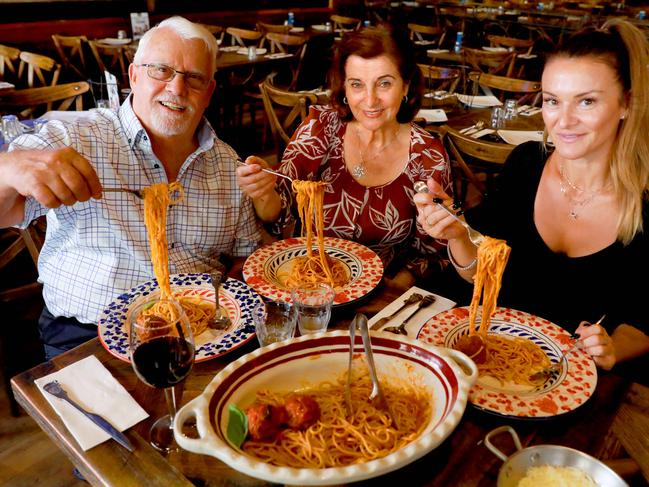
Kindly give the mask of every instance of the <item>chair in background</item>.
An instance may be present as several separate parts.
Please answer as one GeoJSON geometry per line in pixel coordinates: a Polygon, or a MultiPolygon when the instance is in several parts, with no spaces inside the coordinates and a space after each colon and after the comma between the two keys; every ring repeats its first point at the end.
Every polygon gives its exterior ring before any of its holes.
{"type": "Polygon", "coordinates": [[[261,22],[257,22],[256,27],[257,31],[262,32],[264,35],[268,33],[288,34],[292,28],[292,25],[274,24],[270,24],[261,22]]]}
{"type": "Polygon", "coordinates": [[[258,47],[260,46],[263,40],[263,33],[259,31],[233,27],[226,28],[226,33],[231,37],[231,45],[233,46],[237,45],[243,47],[253,46],[258,47]]]}
{"type": "Polygon", "coordinates": [[[106,44],[96,41],[88,41],[88,42],[98,67],[99,71],[99,79],[103,79],[103,73],[107,71],[116,76],[121,88],[128,86],[128,60],[126,52],[127,47],[119,45],[106,44]]]}
{"type": "Polygon", "coordinates": [[[314,93],[300,92],[293,92],[274,87],[269,80],[265,80],[259,86],[266,114],[277,149],[278,162],[280,162],[285,148],[298,125],[305,119],[308,113],[308,107],[317,102],[317,97],[314,93]]]}
{"type": "Polygon", "coordinates": [[[499,52],[493,52],[484,50],[465,47],[462,51],[465,61],[474,69],[486,73],[508,75],[513,68],[516,53],[507,51],[499,52]]]}
{"type": "Polygon", "coordinates": [[[521,39],[513,37],[493,35],[489,35],[488,37],[491,47],[498,47],[505,48],[516,53],[515,57],[507,73],[507,76],[514,76],[520,78],[523,76],[525,67],[525,59],[535,58],[537,56],[531,55],[534,48],[534,39],[521,39]],[[516,64],[520,64],[517,70],[516,68],[516,64]]]}
{"type": "Polygon", "coordinates": [[[351,31],[355,30],[359,28],[361,24],[361,20],[356,18],[337,15],[335,14],[330,16],[330,18],[333,24],[333,28],[335,32],[344,32],[351,31]]]}
{"type": "Polygon", "coordinates": [[[87,36],[65,36],[53,34],[52,39],[55,47],[65,69],[73,73],[75,77],[81,80],[87,79],[88,75],[85,58],[84,47],[88,42],[87,36]]]}
{"type": "MultiPolygon", "coordinates": [[[[28,250],[35,267],[37,267],[40,250],[44,242],[45,228],[45,219],[42,217],[32,222],[26,229],[10,228],[0,229],[0,269],[4,268],[17,258],[24,250],[28,250]]],[[[7,301],[24,297],[36,292],[40,292],[42,286],[37,281],[29,284],[13,288],[4,288],[0,289],[0,301],[7,301]]]]}
{"type": "Polygon", "coordinates": [[[19,55],[20,61],[18,72],[18,78],[21,82],[26,71],[27,85],[30,89],[37,86],[53,86],[57,84],[60,75],[61,67],[55,60],[47,56],[24,51],[19,55]]]}
{"type": "Polygon", "coordinates": [[[83,110],[83,94],[87,93],[90,88],[88,82],[75,82],[60,85],[25,89],[12,91],[0,100],[0,111],[17,114],[22,118],[31,118],[39,116],[48,111],[53,110],[67,110],[73,107],[78,111],[83,110]]]}
{"type": "Polygon", "coordinates": [[[17,76],[16,65],[19,61],[20,51],[19,49],[3,45],[0,45],[0,80],[9,81],[15,81],[17,76]]]}
{"type": "MultiPolygon", "coordinates": [[[[308,37],[304,36],[279,34],[270,32],[266,34],[265,39],[268,41],[271,54],[280,53],[292,54],[293,56],[289,65],[290,69],[290,76],[281,86],[288,90],[294,90],[297,84],[306,50],[308,37]]],[[[275,78],[274,83],[277,86],[281,81],[275,78]]]]}
{"type": "Polygon", "coordinates": [[[455,175],[453,179],[454,189],[458,202],[467,209],[479,204],[489,185],[490,180],[496,175],[515,146],[503,143],[496,143],[479,140],[463,134],[450,127],[446,127],[444,138],[445,145],[450,158],[455,175]],[[469,189],[473,186],[473,194],[469,189]]]}
{"type": "Polygon", "coordinates": [[[410,38],[416,45],[433,46],[441,46],[445,38],[446,34],[446,30],[440,27],[422,25],[413,23],[409,23],[408,28],[410,31],[410,38]]]}
{"type": "Polygon", "coordinates": [[[454,93],[461,78],[461,72],[457,69],[441,67],[423,64],[418,64],[426,81],[426,90],[429,92],[444,90],[450,93],[454,93]]]}
{"type": "Polygon", "coordinates": [[[204,28],[214,35],[214,36],[217,40],[218,43],[221,44],[225,34],[225,29],[223,26],[207,24],[201,24],[204,28]]]}
{"type": "Polygon", "coordinates": [[[471,72],[468,77],[472,82],[478,84],[479,86],[497,90],[494,95],[498,96],[501,101],[504,101],[506,97],[517,99],[519,104],[526,103],[532,103],[541,89],[541,82],[525,80],[503,76],[493,75],[487,73],[471,72]]]}

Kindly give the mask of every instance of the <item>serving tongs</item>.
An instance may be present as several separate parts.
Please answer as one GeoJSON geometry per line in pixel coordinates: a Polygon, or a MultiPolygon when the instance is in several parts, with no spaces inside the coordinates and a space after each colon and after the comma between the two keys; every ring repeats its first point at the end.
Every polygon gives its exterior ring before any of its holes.
{"type": "Polygon", "coordinates": [[[398,425],[386,399],[382,391],[378,378],[372,352],[368,326],[367,318],[364,314],[358,313],[355,316],[350,325],[350,347],[347,382],[344,396],[347,415],[350,418],[353,414],[351,399],[352,363],[355,340],[355,333],[357,326],[361,334],[366,359],[373,387],[371,392],[369,398],[373,406],[386,412],[393,426],[397,429],[399,429],[398,425]]]}

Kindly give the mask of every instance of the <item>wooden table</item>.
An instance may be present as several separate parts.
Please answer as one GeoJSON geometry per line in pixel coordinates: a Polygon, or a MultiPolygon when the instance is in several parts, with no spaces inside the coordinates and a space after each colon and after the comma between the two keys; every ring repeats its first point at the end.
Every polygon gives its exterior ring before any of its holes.
{"type": "MultiPolygon", "coordinates": [[[[94,340],[13,378],[11,383],[17,400],[51,438],[67,455],[91,484],[119,486],[142,485],[153,486],[188,485],[253,487],[270,484],[239,473],[215,458],[182,451],[164,457],[148,444],[148,430],[153,420],[166,413],[162,391],[147,387],[138,380],[130,365],[115,358],[103,349],[98,340],[94,340]],[[126,433],[136,450],[130,453],[113,441],[107,441],[86,452],[82,450],[34,384],[34,380],[94,354],[150,415],[148,419],[129,429],[126,433]]],[[[501,462],[480,443],[486,433],[495,427],[505,424],[513,425],[518,432],[524,445],[549,443],[572,447],[604,459],[620,448],[613,433],[620,424],[618,410],[627,418],[635,414],[636,425],[641,424],[646,428],[648,422],[649,389],[637,386],[631,388],[629,383],[615,374],[602,374],[599,379],[596,392],[591,400],[578,411],[556,419],[530,422],[504,418],[484,413],[469,406],[457,428],[444,443],[423,458],[382,478],[384,485],[396,485],[407,477],[409,486],[494,486],[501,462]]],[[[184,386],[183,404],[200,394],[216,373],[233,360],[257,347],[256,339],[225,356],[195,365],[184,386]]],[[[388,289],[382,289],[364,305],[364,311],[380,307],[397,293],[388,289]]],[[[638,428],[638,435],[632,430],[624,432],[625,447],[646,443],[645,429],[638,428]]],[[[343,323],[355,311],[350,307],[339,315],[337,323],[343,323]]],[[[513,452],[513,446],[504,438],[497,445],[506,452],[513,452]]],[[[376,479],[353,485],[376,485],[376,479]]]]}

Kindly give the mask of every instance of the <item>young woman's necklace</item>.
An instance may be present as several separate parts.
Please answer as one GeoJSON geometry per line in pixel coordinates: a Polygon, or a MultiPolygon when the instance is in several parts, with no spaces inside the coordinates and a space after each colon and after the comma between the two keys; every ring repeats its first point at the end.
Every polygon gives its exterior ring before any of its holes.
{"type": "Polygon", "coordinates": [[[560,191],[568,200],[570,205],[569,214],[573,219],[577,219],[580,211],[592,201],[594,197],[608,189],[610,183],[595,190],[588,190],[580,187],[571,181],[565,172],[563,164],[561,162],[559,167],[560,179],[560,191]]]}
{"type": "MultiPolygon", "coordinates": [[[[360,136],[360,133],[357,127],[355,127],[355,132],[358,142],[359,163],[352,168],[351,173],[355,179],[359,179],[363,178],[367,173],[365,158],[361,149],[362,144],[362,140],[360,136]]],[[[401,128],[401,125],[398,125],[393,138],[386,143],[375,152],[371,158],[372,159],[376,158],[389,146],[398,138],[398,134],[401,128]]]]}

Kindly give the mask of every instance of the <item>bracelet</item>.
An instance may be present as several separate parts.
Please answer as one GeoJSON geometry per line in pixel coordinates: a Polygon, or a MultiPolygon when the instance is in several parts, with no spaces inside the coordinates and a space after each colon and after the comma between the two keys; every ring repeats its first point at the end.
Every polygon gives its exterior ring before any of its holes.
{"type": "Polygon", "coordinates": [[[449,259],[451,263],[457,271],[467,271],[472,269],[476,266],[477,262],[477,258],[474,258],[468,265],[464,266],[460,266],[455,260],[452,255],[452,253],[448,244],[447,246],[447,252],[449,259]]]}

